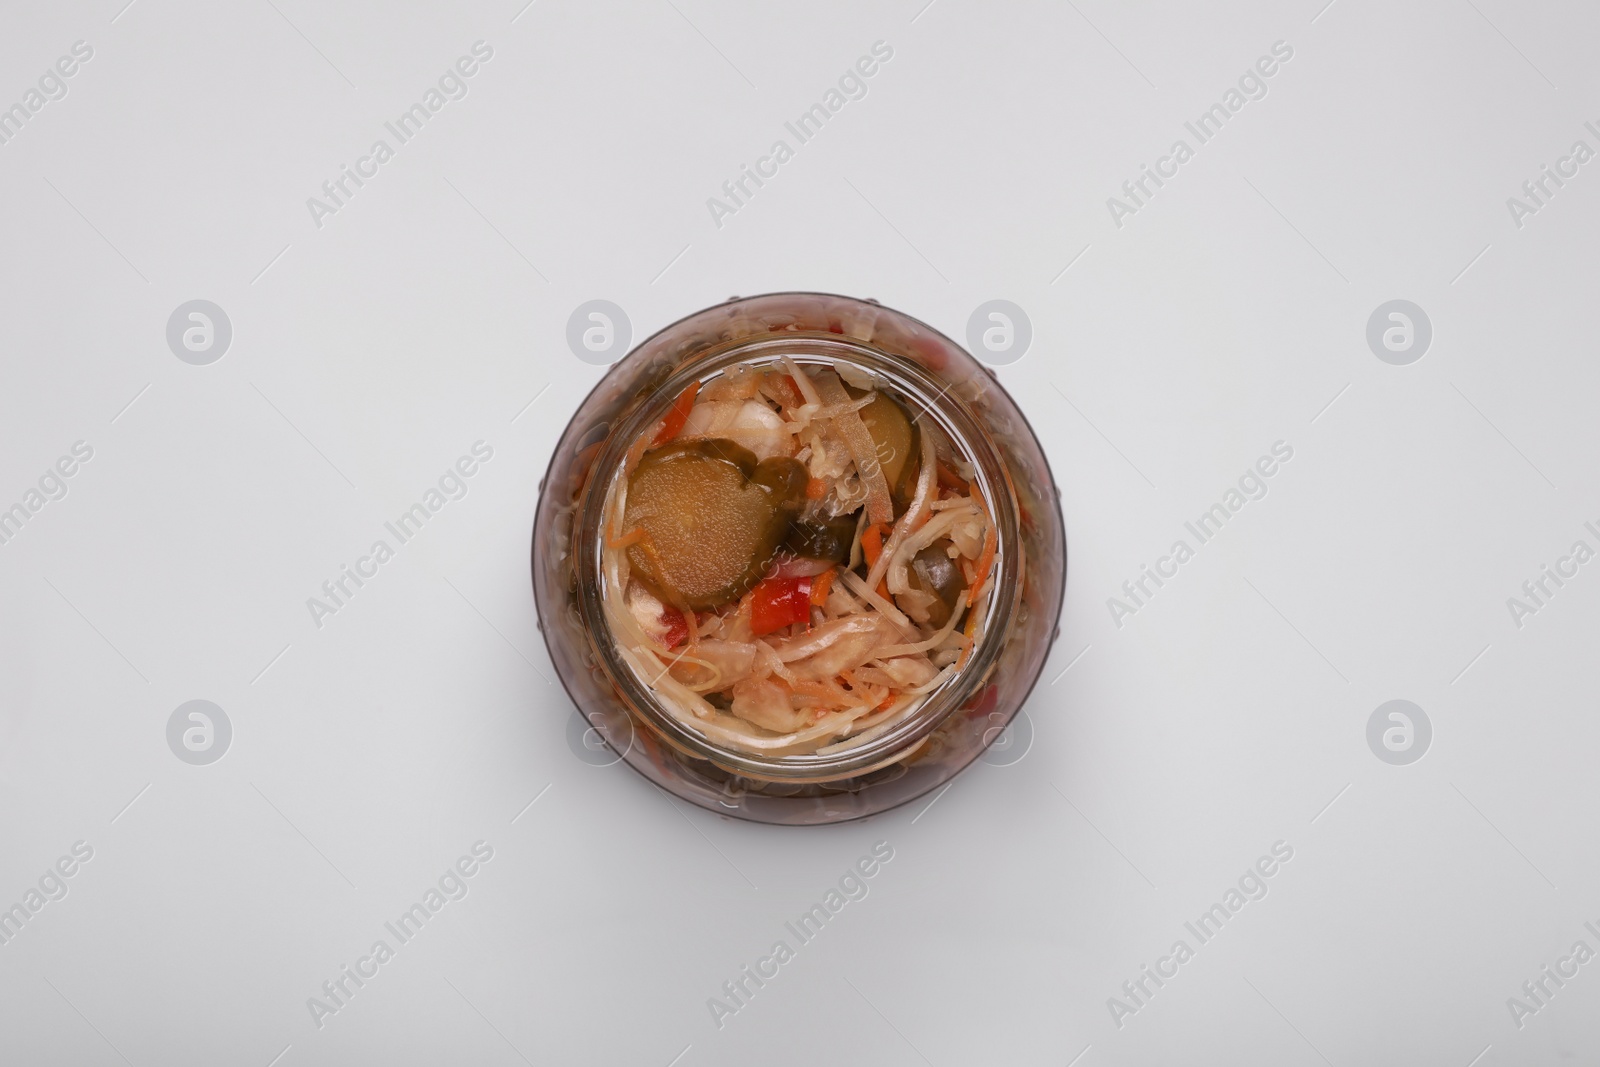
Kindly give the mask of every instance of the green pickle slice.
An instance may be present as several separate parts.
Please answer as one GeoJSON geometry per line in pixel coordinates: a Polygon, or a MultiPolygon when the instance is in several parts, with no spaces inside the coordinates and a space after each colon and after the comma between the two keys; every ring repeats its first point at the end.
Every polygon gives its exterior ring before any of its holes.
{"type": "Polygon", "coordinates": [[[646,537],[628,548],[628,557],[636,576],[664,599],[682,608],[701,610],[717,607],[741,596],[765,573],[803,503],[807,476],[804,466],[792,458],[775,457],[760,461],[748,449],[724,438],[670,443],[644,454],[630,480],[624,520],[624,534],[641,527],[646,537]]]}
{"type": "Polygon", "coordinates": [[[947,623],[965,586],[963,575],[955,562],[948,554],[949,539],[938,541],[916,553],[912,560],[908,575],[911,586],[937,598],[929,610],[930,625],[941,628],[947,623]]]}
{"type": "MultiPolygon", "coordinates": [[[[901,403],[880,389],[870,403],[860,410],[859,414],[874,444],[897,514],[907,509],[914,495],[920,467],[920,429],[912,420],[901,403]]],[[[858,390],[850,389],[851,395],[858,395],[858,390]]]]}

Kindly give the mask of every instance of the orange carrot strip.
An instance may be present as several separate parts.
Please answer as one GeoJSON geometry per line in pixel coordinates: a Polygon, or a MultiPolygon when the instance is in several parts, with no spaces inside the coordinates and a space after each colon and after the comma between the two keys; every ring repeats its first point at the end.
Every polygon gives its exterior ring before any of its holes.
{"type": "Polygon", "coordinates": [[[991,520],[987,528],[983,549],[979,558],[976,570],[979,577],[974,585],[972,597],[974,601],[986,585],[995,559],[997,547],[997,538],[994,525],[991,520]]]}
{"type": "MultiPolygon", "coordinates": [[[[634,531],[638,533],[637,544],[649,562],[654,573],[658,575],[664,573],[661,556],[654,541],[641,526],[634,531]]],[[[685,609],[683,605],[674,605],[681,611],[685,609]]],[[[631,533],[627,536],[632,537],[631,533]]]]}
{"type": "Polygon", "coordinates": [[[966,661],[970,654],[974,646],[974,641],[970,634],[963,634],[963,646],[957,662],[957,671],[963,669],[966,661]]]}
{"type": "Polygon", "coordinates": [[[810,600],[812,604],[819,607],[825,604],[830,588],[835,576],[835,568],[830,568],[813,578],[810,596],[810,600]]]}
{"type": "Polygon", "coordinates": [[[806,498],[810,500],[819,499],[825,495],[829,484],[827,480],[812,477],[808,479],[805,494],[806,498]]]}
{"type": "Polygon", "coordinates": [[[763,379],[763,385],[769,389],[768,395],[775,393],[782,394],[772,399],[777,399],[785,409],[797,408],[803,404],[803,397],[791,375],[786,373],[770,372],[763,379]]]}
{"type": "Polygon", "coordinates": [[[701,384],[697,381],[690,384],[675,400],[671,408],[663,419],[659,430],[652,442],[652,446],[658,446],[672,440],[682,429],[687,420],[701,384]]]}
{"type": "Polygon", "coordinates": [[[869,566],[875,565],[882,551],[883,524],[869,524],[863,531],[861,540],[863,551],[869,566]]]}
{"type": "Polygon", "coordinates": [[[619,538],[607,540],[607,547],[613,549],[625,549],[641,542],[648,536],[644,528],[640,526],[633,529],[619,538]]]}
{"type": "MultiPolygon", "coordinates": [[[[865,527],[862,536],[862,547],[869,569],[875,567],[883,549],[883,537],[889,524],[876,523],[865,527]]],[[[885,577],[879,581],[877,592],[886,600],[890,599],[885,577]]]]}

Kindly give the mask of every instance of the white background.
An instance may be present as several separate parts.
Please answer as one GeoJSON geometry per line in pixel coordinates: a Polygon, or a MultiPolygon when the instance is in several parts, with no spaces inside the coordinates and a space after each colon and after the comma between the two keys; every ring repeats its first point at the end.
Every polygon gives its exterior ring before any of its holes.
{"type": "Polygon", "coordinates": [[[0,508],[16,503],[77,440],[95,454],[0,552],[0,908],[18,901],[76,840],[95,855],[0,953],[0,1059],[9,1064],[1080,1064],[1538,1064],[1600,1057],[1600,962],[1589,963],[1518,1029],[1506,1001],[1600,922],[1592,648],[1600,621],[1600,564],[1589,563],[1519,628],[1505,602],[1596,523],[1593,322],[1600,163],[1590,163],[1519,229],[1505,202],[1600,120],[1592,7],[1491,1],[1184,4],[901,2],[752,5],[706,0],[436,4],[99,0],[8,9],[0,37],[0,107],[20,99],[78,39],[95,54],[0,152],[0,508]],[[1027,713],[1035,736],[1020,762],[975,765],[940,796],[859,824],[800,831],[736,823],[671,801],[622,766],[587,766],[566,743],[571,714],[537,633],[526,559],[537,487],[560,429],[601,372],[567,351],[566,317],[594,297],[625,307],[636,339],[727,296],[793,288],[875,297],[963,340],[974,307],[1004,297],[1031,316],[1032,349],[999,375],[1035,423],[1062,490],[1071,557],[1062,634],[1027,713]],[[1106,603],[1280,439],[1294,459],[1136,615],[1115,625],[1106,603]],[[427,527],[319,629],[305,604],[480,439],[495,454],[427,527]],[[494,50],[467,87],[320,228],[305,204],[480,39],[494,50]],[[894,58],[734,216],[715,226],[705,203],[881,39],[894,58]],[[495,857],[336,1014],[315,1025],[306,1004],[479,839],[495,857]],[[1107,1004],[1280,839],[1295,854],[1228,926],[1120,1028],[1107,1004]],[[1114,225],[1106,203],[1279,41],[1294,58],[1136,214],[1114,225]],[[880,840],[895,858],[720,1029],[707,1005],[880,840]],[[1435,733],[1421,762],[1391,767],[1367,748],[1368,715],[1394,697],[1421,705],[1435,733]],[[1367,316],[1396,297],[1424,307],[1435,336],[1420,362],[1392,367],[1367,348],[1367,316]],[[191,767],[167,748],[168,715],[196,697],[226,709],[234,739],[220,762],[191,767]],[[193,367],[167,348],[167,316],[196,297],[226,309],[234,339],[220,362],[193,367]]]}

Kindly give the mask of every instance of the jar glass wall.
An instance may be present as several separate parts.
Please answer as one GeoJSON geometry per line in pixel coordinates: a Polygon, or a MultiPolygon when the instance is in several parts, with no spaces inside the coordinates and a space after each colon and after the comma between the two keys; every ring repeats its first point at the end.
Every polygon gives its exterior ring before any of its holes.
{"type": "Polygon", "coordinates": [[[897,806],[945,783],[993,742],[1031,692],[1057,631],[1065,578],[1065,541],[1057,494],[1043,453],[1021,414],[991,373],[936,330],[872,302],[821,294],[784,293],[737,300],[693,314],[652,336],[610,370],[581,406],[558,442],[540,494],[532,548],[533,579],[541,629],[562,683],[593,729],[634,769],[681,798],[727,815],[770,823],[815,824],[858,818],[897,806]],[[655,690],[614,633],[607,611],[606,514],[630,451],[692,383],[713,381],[738,366],[837,370],[848,382],[874,381],[955,446],[971,472],[972,490],[989,511],[996,540],[991,580],[980,583],[984,625],[937,687],[882,726],[813,751],[753,752],[703,728],[655,690]]]}

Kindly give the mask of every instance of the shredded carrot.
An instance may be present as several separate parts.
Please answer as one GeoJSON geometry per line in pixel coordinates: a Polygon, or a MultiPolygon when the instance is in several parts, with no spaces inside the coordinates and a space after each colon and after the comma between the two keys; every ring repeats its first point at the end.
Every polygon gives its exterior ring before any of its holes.
{"type": "Polygon", "coordinates": [[[970,488],[970,494],[975,502],[987,517],[991,517],[987,502],[980,488],[974,483],[970,488]]]}
{"type": "MultiPolygon", "coordinates": [[[[864,529],[861,539],[862,548],[869,568],[876,566],[883,549],[883,538],[890,525],[886,523],[873,523],[864,529]]],[[[885,577],[880,579],[877,592],[887,601],[890,597],[885,577]]]]}
{"type": "Polygon", "coordinates": [[[874,712],[880,712],[888,709],[894,702],[896,698],[892,691],[885,699],[874,708],[874,712]]]}
{"type": "MultiPolygon", "coordinates": [[[[974,639],[971,632],[963,632],[963,646],[957,662],[957,671],[962,670],[974,646],[974,639]]],[[[975,620],[975,615],[969,618],[966,628],[967,631],[972,631],[975,620]]]]}
{"type": "Polygon", "coordinates": [[[808,479],[805,495],[808,500],[817,500],[824,496],[828,490],[829,484],[827,480],[813,477],[808,479]]]}
{"type": "Polygon", "coordinates": [[[782,394],[778,399],[780,404],[785,408],[797,408],[804,403],[804,399],[791,375],[784,373],[771,373],[766,380],[772,391],[782,394]]]}
{"type": "Polygon", "coordinates": [[[977,564],[976,570],[978,578],[973,587],[972,599],[976,600],[977,596],[982,592],[987,583],[995,559],[997,547],[997,539],[994,525],[991,521],[986,532],[984,545],[977,564]]]}
{"type": "Polygon", "coordinates": [[[971,495],[988,520],[984,543],[977,562],[976,571],[977,579],[971,586],[972,592],[968,602],[973,604],[986,586],[995,558],[997,547],[997,536],[994,518],[978,486],[975,482],[970,488],[971,495]]]}
{"type": "Polygon", "coordinates": [[[869,567],[875,566],[882,550],[883,524],[874,523],[865,527],[862,533],[861,540],[862,549],[869,567]]]}
{"type": "Polygon", "coordinates": [[[938,461],[936,468],[937,482],[939,486],[953,490],[964,495],[967,489],[967,483],[957,474],[943,463],[938,461]]]}
{"type": "Polygon", "coordinates": [[[697,381],[690,384],[675,400],[671,408],[663,419],[659,430],[652,442],[652,446],[658,446],[672,440],[681,431],[687,420],[701,384],[697,381]]]}
{"type": "Polygon", "coordinates": [[[637,534],[637,544],[649,562],[651,570],[658,575],[664,573],[663,563],[657,546],[646,530],[642,527],[638,527],[626,536],[630,538],[637,534]]]}
{"type": "Polygon", "coordinates": [[[819,607],[825,604],[835,575],[835,568],[830,567],[829,569],[816,576],[812,579],[810,602],[814,605],[819,607]]]}
{"type": "Polygon", "coordinates": [[[633,529],[621,537],[607,540],[607,547],[614,549],[624,549],[640,543],[648,537],[647,531],[641,526],[633,529]]]}

